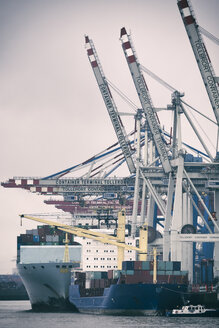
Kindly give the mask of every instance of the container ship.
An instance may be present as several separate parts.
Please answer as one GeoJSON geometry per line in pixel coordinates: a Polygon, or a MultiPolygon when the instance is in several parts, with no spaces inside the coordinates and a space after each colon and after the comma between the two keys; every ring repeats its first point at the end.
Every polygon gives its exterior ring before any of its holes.
{"type": "MultiPolygon", "coordinates": [[[[51,225],[39,226],[37,232],[33,230],[23,238],[26,242],[19,246],[18,256],[19,260],[18,269],[28,293],[33,310],[69,310],[84,313],[108,314],[143,315],[164,315],[166,311],[185,304],[194,293],[189,291],[188,272],[181,270],[181,262],[162,261],[162,237],[159,233],[148,245],[148,255],[152,249],[161,251],[152,258],[150,254],[147,261],[140,259],[135,250],[140,243],[140,238],[131,236],[129,228],[125,233],[125,243],[128,248],[124,252],[124,259],[119,266],[119,247],[112,245],[108,238],[104,243],[100,243],[99,238],[89,239],[87,235],[91,226],[86,222],[86,234],[82,236],[71,236],[68,242],[63,230],[59,230],[50,226],[55,226],[56,222],[51,222],[51,225]],[[66,251],[67,244],[70,256],[63,261],[63,255],[66,251]]],[[[119,230],[109,226],[105,229],[92,229],[113,236],[118,235],[119,230]]],[[[62,226],[57,223],[57,227],[62,226]]],[[[22,241],[18,237],[18,242],[22,241]]],[[[74,225],[73,229],[77,229],[74,225]]]]}
{"type": "Polygon", "coordinates": [[[36,311],[57,311],[74,310],[74,306],[69,303],[69,287],[71,279],[71,272],[72,268],[80,267],[81,253],[81,245],[74,241],[72,237],[68,240],[68,244],[65,243],[66,237],[64,233],[54,229],[49,226],[45,225],[44,226],[40,226],[36,229],[29,230],[17,237],[17,269],[25,287],[33,310],[36,311]]]}
{"type": "MultiPolygon", "coordinates": [[[[48,225],[40,225],[35,229],[29,230],[17,237],[17,269],[20,276],[27,291],[31,306],[34,311],[77,311],[69,301],[69,287],[71,283],[71,271],[75,268],[80,268],[82,270],[105,270],[117,268],[117,260],[116,247],[111,248],[107,245],[100,245],[97,241],[89,240],[69,234],[66,243],[66,233],[48,225]]],[[[76,221],[77,225],[82,228],[92,228],[93,230],[105,232],[109,234],[114,234],[116,226],[115,222],[105,225],[101,225],[101,230],[97,223],[94,219],[87,216],[86,221],[83,216],[76,221]]],[[[133,260],[135,255],[133,251],[127,251],[126,258],[133,260]]],[[[131,233],[127,227],[126,234],[130,245],[135,242],[128,235],[131,233]]]]}
{"type": "Polygon", "coordinates": [[[167,309],[172,309],[177,306],[181,306],[184,304],[188,286],[188,271],[180,271],[180,262],[169,262],[157,261],[157,271],[154,261],[123,261],[122,266],[122,270],[110,270],[107,272],[81,272],[73,269],[72,278],[72,282],[70,287],[69,296],[70,303],[74,305],[79,312],[84,313],[120,315],[164,315],[167,309]]]}
{"type": "MultiPolygon", "coordinates": [[[[136,304],[138,304],[138,297],[145,300],[139,309],[130,302],[128,309],[123,306],[123,310],[128,310],[131,314],[131,307],[136,312],[143,313],[158,312],[164,308],[164,301],[169,293],[168,302],[181,305],[182,301],[181,292],[185,291],[187,287],[187,273],[180,273],[179,267],[171,267],[171,262],[164,267],[159,260],[157,275],[158,279],[157,284],[153,284],[152,266],[152,262],[135,261],[136,257],[136,251],[128,249],[124,253],[123,269],[118,271],[118,251],[117,247],[109,244],[100,244],[98,240],[92,240],[82,237],[69,235],[68,243],[66,243],[66,237],[64,232],[48,225],[43,225],[35,229],[27,230],[26,234],[18,236],[18,260],[17,267],[20,275],[26,288],[31,304],[33,310],[46,310],[53,311],[69,309],[76,311],[84,312],[85,310],[78,305],[79,303],[86,307],[88,302],[96,302],[96,296],[98,300],[102,299],[106,292],[110,291],[109,297],[116,299],[117,292],[121,293],[121,287],[124,293],[119,296],[122,304],[126,293],[136,295],[136,304]],[[69,258],[63,261],[66,248],[68,244],[69,258]],[[142,293],[139,293],[139,289],[143,286],[142,293]],[[110,294],[113,292],[114,297],[110,294]]],[[[126,228],[125,237],[125,242],[129,245],[135,246],[140,242],[138,238],[133,239],[130,235],[130,230],[126,228]]],[[[116,228],[108,225],[107,229],[102,228],[96,230],[108,233],[114,235],[116,228]]],[[[156,244],[157,249],[162,242],[157,238],[153,245],[149,245],[149,249],[156,244]]],[[[100,308],[93,307],[93,309],[89,308],[89,312],[101,313],[100,308]]],[[[111,305],[107,308],[105,312],[111,312],[111,305]]],[[[117,307],[115,312],[120,312],[121,309],[117,307]]],[[[86,228],[90,227],[86,222],[86,228]]]]}

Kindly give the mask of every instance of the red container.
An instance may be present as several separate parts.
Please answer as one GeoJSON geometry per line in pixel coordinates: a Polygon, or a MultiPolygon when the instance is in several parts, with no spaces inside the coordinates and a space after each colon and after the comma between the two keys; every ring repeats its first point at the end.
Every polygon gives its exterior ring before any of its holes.
{"type": "Polygon", "coordinates": [[[133,275],[127,275],[125,279],[126,284],[136,284],[139,282],[138,279],[139,281],[138,277],[137,277],[133,275]]]}
{"type": "Polygon", "coordinates": [[[99,279],[99,288],[104,288],[105,286],[105,279],[99,279]]]}
{"type": "Polygon", "coordinates": [[[100,288],[100,280],[102,279],[94,279],[94,287],[96,288],[100,288]]]}
{"type": "Polygon", "coordinates": [[[142,270],[142,261],[135,261],[134,264],[134,270],[142,270]]]}
{"type": "Polygon", "coordinates": [[[148,282],[146,281],[151,280],[150,277],[151,279],[150,271],[143,270],[139,270],[135,272],[135,275],[138,277],[139,281],[144,282],[148,282]]]}
{"type": "Polygon", "coordinates": [[[113,270],[108,270],[107,274],[108,278],[109,279],[113,279],[113,270]]]}

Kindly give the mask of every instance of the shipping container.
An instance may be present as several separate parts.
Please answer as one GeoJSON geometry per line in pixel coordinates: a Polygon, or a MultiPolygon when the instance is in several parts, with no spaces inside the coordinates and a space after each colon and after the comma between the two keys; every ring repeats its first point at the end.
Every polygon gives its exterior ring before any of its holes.
{"type": "Polygon", "coordinates": [[[101,279],[102,277],[102,272],[98,271],[92,271],[91,275],[91,279],[101,279]]]}
{"type": "Polygon", "coordinates": [[[25,243],[26,245],[26,243],[33,242],[33,235],[31,234],[22,234],[20,235],[21,239],[21,244],[25,243]]]}
{"type": "Polygon", "coordinates": [[[134,270],[141,270],[142,268],[142,261],[135,261],[134,264],[134,270]]]}
{"type": "Polygon", "coordinates": [[[52,236],[50,235],[46,235],[46,242],[52,242],[52,236]]]}
{"type": "Polygon", "coordinates": [[[40,240],[39,235],[33,235],[33,242],[35,243],[39,243],[40,240]]]}
{"type": "Polygon", "coordinates": [[[173,271],[180,271],[181,269],[181,262],[175,261],[173,263],[173,271]]]}
{"type": "Polygon", "coordinates": [[[52,242],[58,242],[59,240],[59,236],[57,235],[53,235],[52,238],[52,242]]]}
{"type": "Polygon", "coordinates": [[[33,234],[33,230],[26,230],[26,234],[33,234]]]}
{"type": "Polygon", "coordinates": [[[166,269],[166,263],[163,261],[158,261],[157,266],[158,270],[165,271],[166,269]]]}
{"type": "Polygon", "coordinates": [[[192,154],[186,154],[185,156],[185,160],[184,158],[185,162],[193,162],[194,157],[193,156],[192,154]]]}
{"type": "Polygon", "coordinates": [[[181,271],[181,275],[184,276],[188,275],[188,271],[181,271]]]}
{"type": "Polygon", "coordinates": [[[163,271],[159,270],[158,272],[157,270],[157,275],[165,275],[165,271],[163,271]]]}
{"type": "Polygon", "coordinates": [[[150,270],[150,261],[142,261],[142,269],[145,270],[150,270]]]}
{"type": "Polygon", "coordinates": [[[108,270],[107,275],[108,279],[113,279],[113,270],[108,270]]]}
{"type": "Polygon", "coordinates": [[[100,288],[104,288],[105,286],[105,279],[99,279],[99,286],[100,288]]]}
{"type": "Polygon", "coordinates": [[[125,278],[125,283],[128,284],[135,284],[139,283],[139,281],[138,277],[137,277],[133,275],[127,275],[125,278]]]}
{"type": "Polygon", "coordinates": [[[173,271],[173,274],[177,276],[180,276],[181,275],[181,271],[173,271]]]}
{"type": "Polygon", "coordinates": [[[44,243],[45,245],[46,241],[46,235],[39,235],[39,239],[40,243],[44,243]]]}
{"type": "Polygon", "coordinates": [[[134,275],[134,270],[126,270],[126,275],[134,275]]]}
{"type": "Polygon", "coordinates": [[[165,275],[173,275],[173,271],[165,271],[165,275]]]}
{"type": "Polygon", "coordinates": [[[173,262],[169,261],[166,261],[165,263],[165,267],[167,271],[172,271],[173,269],[173,262]]]}
{"type": "Polygon", "coordinates": [[[122,270],[134,270],[134,265],[135,261],[123,261],[122,264],[122,270]]]}

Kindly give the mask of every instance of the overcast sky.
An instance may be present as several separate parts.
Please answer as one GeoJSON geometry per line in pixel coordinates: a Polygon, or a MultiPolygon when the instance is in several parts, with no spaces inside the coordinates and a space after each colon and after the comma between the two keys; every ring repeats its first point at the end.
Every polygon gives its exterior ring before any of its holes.
{"type": "MultiPolygon", "coordinates": [[[[84,48],[84,35],[87,34],[94,42],[106,76],[139,107],[139,103],[119,39],[120,29],[124,25],[131,34],[140,63],[177,89],[185,93],[184,100],[209,117],[215,119],[178,9],[176,0],[62,0],[0,0],[0,120],[1,124],[0,135],[1,144],[0,181],[5,181],[15,176],[31,177],[46,176],[72,166],[85,160],[116,141],[115,135],[84,48]]],[[[8,189],[0,187],[1,210],[0,251],[0,273],[10,273],[15,264],[17,235],[36,224],[25,221],[20,228],[19,213],[55,212],[56,209],[43,203],[44,198],[20,189],[8,189]]],[[[192,0],[198,23],[219,38],[219,27],[218,20],[219,0],[192,0]]],[[[149,77],[145,76],[155,107],[164,107],[171,102],[171,93],[149,77]]],[[[214,125],[195,115],[213,144],[205,139],[211,151],[215,155],[213,146],[216,142],[216,130],[214,125]]],[[[218,47],[212,41],[205,39],[215,72],[219,75],[218,47]]],[[[194,146],[201,149],[193,134],[188,132],[187,125],[183,123],[183,139],[194,146]]],[[[133,112],[118,96],[113,95],[119,111],[133,112]]],[[[165,114],[159,114],[161,122],[169,132],[171,119],[165,114]]],[[[134,126],[133,118],[124,120],[128,133],[134,126]]],[[[124,168],[123,175],[128,171],[124,168]]]]}

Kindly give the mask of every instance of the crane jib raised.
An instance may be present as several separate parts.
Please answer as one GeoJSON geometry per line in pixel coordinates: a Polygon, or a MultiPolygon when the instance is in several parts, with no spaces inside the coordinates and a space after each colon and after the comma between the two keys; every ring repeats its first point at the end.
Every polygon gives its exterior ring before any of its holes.
{"type": "Polygon", "coordinates": [[[200,31],[199,26],[194,16],[194,12],[191,4],[189,0],[178,0],[178,7],[186,30],[193,52],[200,72],[210,101],[214,112],[217,123],[219,126],[219,91],[217,82],[213,68],[206,48],[200,31]]]}
{"type": "Polygon", "coordinates": [[[148,88],[145,81],[140,69],[140,64],[138,63],[136,54],[133,48],[130,36],[127,33],[125,28],[121,28],[121,35],[120,39],[122,43],[122,47],[130,70],[135,87],[137,92],[149,126],[156,147],[165,173],[169,173],[172,170],[167,151],[165,143],[162,137],[160,126],[158,122],[156,114],[153,107],[148,88]]]}
{"type": "Polygon", "coordinates": [[[134,162],[132,158],[132,151],[126,134],[121,120],[120,118],[115,104],[102,68],[95,48],[93,42],[86,35],[85,40],[88,57],[92,67],[94,74],[105,104],[112,123],[118,139],[121,148],[124,156],[126,160],[130,173],[135,173],[135,167],[134,162]]]}

